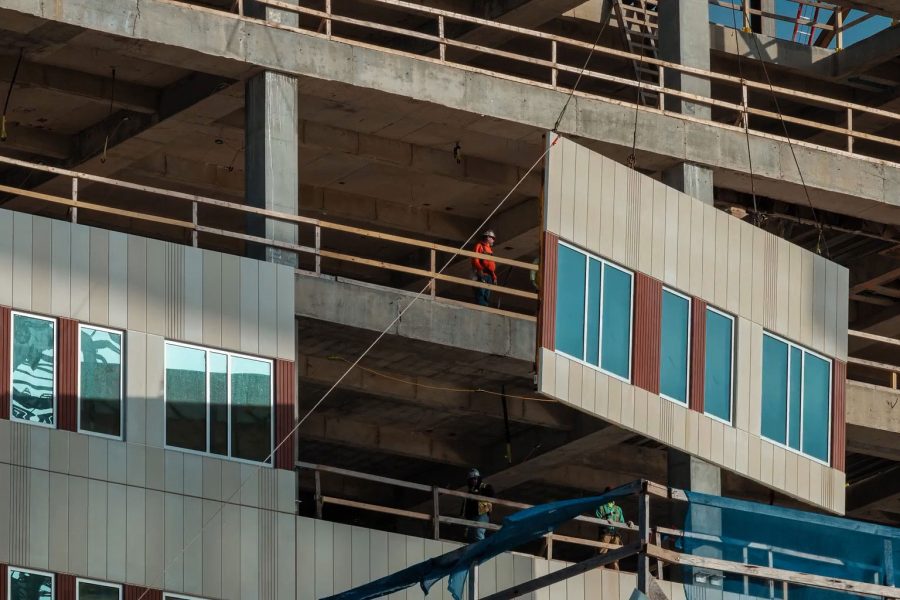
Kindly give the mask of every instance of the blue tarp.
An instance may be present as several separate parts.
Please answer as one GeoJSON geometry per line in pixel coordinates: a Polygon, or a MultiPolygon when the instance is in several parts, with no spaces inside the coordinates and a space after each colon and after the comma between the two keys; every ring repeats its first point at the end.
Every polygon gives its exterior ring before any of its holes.
{"type": "Polygon", "coordinates": [[[562,524],[586,512],[593,512],[596,507],[614,498],[631,494],[632,490],[628,487],[615,490],[601,496],[556,502],[525,509],[504,519],[500,530],[485,539],[423,562],[388,576],[323,600],[365,600],[377,598],[417,585],[427,594],[431,587],[442,578],[449,576],[448,589],[455,600],[462,599],[466,578],[470,567],[481,564],[502,553],[514,550],[553,531],[562,524]]]}
{"type": "MultiPolygon", "coordinates": [[[[683,539],[681,550],[689,554],[723,559],[730,561],[881,585],[896,585],[894,573],[900,574],[900,529],[821,514],[691,492],[687,492],[689,502],[684,529],[695,536],[683,539]]],[[[772,598],[769,582],[762,579],[749,579],[746,583],[740,575],[719,574],[722,589],[751,598],[772,598]]],[[[790,600],[844,600],[866,597],[855,594],[790,584],[788,594],[790,600]]],[[[696,586],[696,577],[686,582],[687,599],[708,597],[701,586],[696,586]]],[[[778,581],[774,586],[774,598],[783,598],[782,585],[778,581]]]]}

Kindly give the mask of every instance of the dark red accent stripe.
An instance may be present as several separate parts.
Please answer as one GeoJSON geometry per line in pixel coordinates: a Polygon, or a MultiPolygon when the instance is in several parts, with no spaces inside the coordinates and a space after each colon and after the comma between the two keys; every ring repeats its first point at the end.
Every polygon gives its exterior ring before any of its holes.
{"type": "Polygon", "coordinates": [[[635,280],[633,362],[633,384],[654,394],[659,394],[662,283],[642,273],[635,273],[635,280]]]}
{"type": "Polygon", "coordinates": [[[74,575],[61,574],[55,575],[55,600],[76,600],[76,579],[74,575]]]}
{"type": "Polygon", "coordinates": [[[58,376],[57,390],[58,428],[70,431],[77,431],[78,417],[78,322],[70,319],[60,318],[58,322],[58,345],[59,349],[57,362],[58,376]]]}
{"type": "Polygon", "coordinates": [[[555,330],[557,287],[558,253],[558,236],[552,232],[544,231],[543,244],[539,275],[539,283],[540,307],[538,315],[538,332],[537,347],[555,350],[555,330]]]}
{"type": "Polygon", "coordinates": [[[274,466],[280,469],[293,470],[295,466],[294,445],[294,436],[292,432],[295,425],[295,370],[293,361],[281,360],[276,360],[275,365],[276,372],[275,391],[275,419],[276,445],[281,444],[276,450],[274,460],[274,466]]]}
{"type": "MultiPolygon", "coordinates": [[[[0,599],[5,600],[8,596],[8,591],[7,587],[8,581],[8,567],[4,564],[0,564],[0,599]]],[[[10,309],[6,309],[7,311],[10,309]]]]}
{"type": "MultiPolygon", "coordinates": [[[[10,329],[11,325],[11,308],[4,306],[0,306],[0,418],[5,419],[10,419],[11,368],[11,357],[10,353],[11,347],[10,329]]],[[[5,595],[0,594],[0,598],[5,598],[5,595]]]]}
{"type": "Polygon", "coordinates": [[[846,448],[846,384],[847,368],[846,363],[835,359],[832,368],[832,399],[833,410],[832,419],[832,468],[845,472],[846,448]]]}
{"type": "Polygon", "coordinates": [[[702,413],[704,412],[705,359],[705,343],[706,315],[707,303],[698,297],[692,297],[691,328],[690,367],[690,384],[689,405],[690,409],[702,413]]]}
{"type": "Polygon", "coordinates": [[[162,600],[162,590],[151,589],[132,585],[125,585],[123,596],[124,600],[162,600]]]}

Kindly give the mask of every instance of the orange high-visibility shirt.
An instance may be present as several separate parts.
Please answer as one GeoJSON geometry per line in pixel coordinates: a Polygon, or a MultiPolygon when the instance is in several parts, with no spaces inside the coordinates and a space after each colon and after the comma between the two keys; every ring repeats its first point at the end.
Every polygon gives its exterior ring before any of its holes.
{"type": "MultiPolygon", "coordinates": [[[[476,257],[472,257],[471,261],[473,268],[477,271],[485,271],[495,276],[496,266],[495,261],[484,259],[480,259],[476,257]]],[[[472,250],[477,253],[489,255],[493,255],[492,247],[484,242],[478,242],[472,250]]]]}

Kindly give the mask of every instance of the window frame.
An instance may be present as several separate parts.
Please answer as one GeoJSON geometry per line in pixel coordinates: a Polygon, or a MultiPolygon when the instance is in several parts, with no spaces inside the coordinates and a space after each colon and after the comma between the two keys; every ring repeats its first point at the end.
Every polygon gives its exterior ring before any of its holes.
{"type": "Polygon", "coordinates": [[[52,429],[57,429],[59,425],[58,388],[58,369],[59,365],[58,338],[58,332],[59,320],[56,318],[24,311],[12,310],[10,316],[10,363],[8,367],[10,376],[9,385],[9,413],[10,421],[52,429]],[[15,339],[15,319],[16,315],[51,322],[53,326],[53,366],[52,389],[53,413],[53,423],[49,424],[25,420],[15,417],[13,410],[13,387],[15,371],[14,355],[15,339]]]}
{"type": "Polygon", "coordinates": [[[118,599],[122,600],[123,594],[123,586],[120,584],[86,578],[78,577],[77,576],[75,584],[75,599],[80,600],[80,594],[79,583],[85,583],[118,589],[118,599]]]}
{"type": "Polygon", "coordinates": [[[163,600],[207,600],[200,597],[192,596],[180,593],[174,592],[163,592],[163,600]]]}
{"type": "Polygon", "coordinates": [[[11,565],[7,565],[6,579],[7,589],[6,597],[2,600],[13,600],[12,595],[12,575],[13,571],[22,572],[42,576],[46,576],[50,578],[51,586],[51,598],[55,598],[56,594],[56,583],[55,574],[51,572],[47,572],[39,570],[11,565]]]}
{"type": "MultiPolygon", "coordinates": [[[[77,391],[76,395],[77,403],[77,432],[84,434],[112,440],[123,441],[125,436],[125,415],[126,341],[125,331],[79,322],[77,330],[78,341],[77,348],[77,391]],[[120,356],[121,371],[120,380],[120,436],[115,436],[83,429],[81,425],[82,401],[82,391],[81,386],[82,382],[81,335],[83,328],[117,334],[121,337],[120,356]]],[[[91,580],[84,579],[85,582],[98,583],[91,580]]]]}
{"type": "Polygon", "coordinates": [[[166,339],[163,346],[163,407],[164,423],[163,432],[165,449],[252,465],[274,468],[275,432],[275,414],[276,402],[274,385],[275,375],[275,367],[273,359],[256,356],[215,348],[166,339]],[[201,451],[173,446],[168,443],[167,419],[165,412],[167,401],[167,381],[166,373],[168,366],[166,362],[165,350],[168,344],[204,352],[204,380],[205,388],[206,424],[205,443],[207,450],[201,451]],[[270,368],[270,377],[269,386],[271,415],[270,424],[270,444],[268,458],[268,462],[250,460],[231,456],[232,450],[232,418],[231,409],[232,405],[231,364],[232,356],[267,363],[270,368]],[[211,419],[210,414],[210,397],[209,356],[210,352],[225,355],[227,359],[227,383],[228,455],[223,455],[210,452],[211,419]]]}
{"type": "Polygon", "coordinates": [[[691,338],[693,323],[693,298],[689,295],[683,293],[673,288],[663,285],[660,297],[660,336],[659,340],[660,350],[660,370],[658,374],[659,381],[660,397],[679,406],[687,408],[690,406],[691,388],[691,382],[692,348],[691,338]],[[662,339],[663,331],[662,312],[663,296],[667,291],[688,301],[687,312],[686,363],[686,383],[685,390],[686,396],[684,401],[673,398],[662,392],[662,384],[661,380],[662,376],[662,339]]]}
{"type": "MultiPolygon", "coordinates": [[[[731,324],[731,341],[730,364],[729,409],[730,420],[726,420],[711,413],[706,410],[706,392],[705,388],[706,368],[706,356],[703,357],[704,377],[704,399],[703,414],[713,419],[729,426],[734,426],[735,379],[735,357],[737,345],[736,318],[732,315],[712,306],[707,303],[706,310],[714,312],[730,320],[731,324]]],[[[706,340],[706,332],[704,326],[704,353],[707,349],[706,340]]]]}
{"type": "Polygon", "coordinates": [[[601,265],[601,280],[599,304],[598,361],[596,365],[558,349],[554,351],[570,360],[599,371],[606,375],[628,384],[632,384],[633,368],[634,319],[634,294],[636,273],[611,261],[584,250],[569,242],[560,239],[558,244],[566,247],[585,256],[585,272],[583,330],[582,353],[587,358],[587,345],[588,292],[590,284],[590,259],[597,260],[601,265]],[[629,297],[629,308],[630,312],[628,342],[628,372],[627,378],[602,368],[602,358],[604,302],[606,279],[604,272],[606,265],[630,276],[629,297]]]}
{"type": "MultiPolygon", "coordinates": [[[[788,385],[786,392],[786,403],[785,434],[786,443],[782,444],[765,436],[760,429],[760,438],[767,442],[810,460],[831,468],[833,413],[833,359],[768,330],[763,330],[763,337],[768,336],[787,345],[788,385]],[[828,400],[826,434],[827,438],[826,447],[829,459],[825,461],[803,451],[804,428],[805,388],[805,354],[809,354],[824,361],[828,364],[828,400]],[[791,348],[796,348],[801,351],[800,398],[800,433],[799,448],[796,449],[790,446],[790,397],[789,390],[792,359],[791,354],[791,348]]],[[[762,386],[760,386],[760,425],[762,421],[762,386]]],[[[761,369],[765,366],[761,343],[760,360],[761,369]]]]}

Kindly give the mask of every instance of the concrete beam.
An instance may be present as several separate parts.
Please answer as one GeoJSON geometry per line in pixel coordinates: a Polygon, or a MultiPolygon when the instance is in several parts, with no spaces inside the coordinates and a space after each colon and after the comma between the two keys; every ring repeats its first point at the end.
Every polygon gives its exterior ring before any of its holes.
{"type": "MultiPolygon", "coordinates": [[[[155,113],[158,107],[159,93],[155,88],[118,80],[113,83],[112,77],[102,77],[71,69],[42,64],[23,60],[16,79],[16,86],[32,87],[49,90],[98,102],[108,106],[111,101],[114,108],[144,113],[155,113]]],[[[17,58],[12,56],[0,56],[0,81],[7,82],[11,80],[17,58]]]]}
{"type": "MultiPolygon", "coordinates": [[[[474,416],[502,420],[504,416],[499,396],[475,392],[456,391],[445,389],[455,387],[435,379],[385,371],[381,375],[362,369],[355,369],[341,382],[340,389],[375,397],[387,399],[403,404],[427,408],[457,416],[474,416]],[[414,381],[409,385],[402,381],[414,381]]],[[[507,398],[508,418],[513,422],[557,430],[570,431],[575,427],[574,413],[553,402],[507,398]]],[[[322,387],[330,387],[344,372],[348,366],[345,362],[311,355],[299,355],[297,361],[298,374],[301,379],[322,387]]],[[[512,388],[508,390],[509,394],[527,397],[533,395],[532,391],[512,388]]]]}
{"type": "Polygon", "coordinates": [[[847,516],[876,508],[880,505],[891,503],[900,497],[900,466],[893,466],[879,474],[849,486],[847,492],[846,510],[847,516]]]}
{"type": "MultiPolygon", "coordinates": [[[[847,385],[846,423],[850,426],[864,427],[892,433],[900,436],[900,391],[895,389],[851,381],[847,385]]],[[[896,452],[900,456],[900,437],[896,437],[893,442],[896,452]]]]}
{"type": "MultiPolygon", "coordinates": [[[[600,430],[589,434],[570,442],[549,450],[541,454],[500,471],[488,474],[487,478],[497,492],[511,488],[528,481],[541,478],[543,474],[551,472],[570,463],[577,462],[579,458],[603,452],[607,448],[620,444],[634,436],[634,433],[612,426],[607,426],[600,430]]],[[[604,468],[609,468],[604,464],[604,468]]]]}
{"type": "Polygon", "coordinates": [[[835,79],[844,80],[857,76],[881,64],[895,59],[900,53],[900,27],[890,27],[852,45],[840,52],[835,54],[831,60],[832,74],[835,79]]]}
{"type": "MultiPolygon", "coordinates": [[[[389,335],[426,342],[458,351],[468,351],[472,363],[481,363],[486,367],[501,373],[506,369],[515,369],[517,376],[530,370],[534,358],[535,326],[533,322],[437,301],[419,301],[388,331],[389,335]],[[518,362],[517,366],[504,366],[508,363],[501,358],[518,362]]],[[[379,332],[394,320],[399,311],[413,300],[414,294],[359,283],[297,274],[296,313],[301,316],[360,329],[379,332]]]]}
{"type": "MultiPolygon", "coordinates": [[[[292,74],[335,82],[329,85],[355,85],[487,116],[514,121],[543,130],[551,128],[567,94],[411,58],[311,37],[303,37],[304,52],[282,52],[283,48],[296,46],[299,34],[240,20],[233,15],[200,11],[193,7],[156,0],[142,0],[139,11],[132,6],[118,8],[115,17],[106,14],[108,9],[89,0],[71,0],[60,18],[52,7],[42,7],[29,0],[4,0],[7,8],[128,38],[148,41],[141,48],[150,60],[157,53],[179,54],[184,66],[200,63],[249,63],[292,74]],[[206,36],[190,35],[190,31],[207,31],[206,36]],[[197,53],[205,54],[201,62],[197,53]]],[[[641,113],[637,144],[639,166],[659,170],[685,160],[715,168],[716,185],[748,192],[749,188],[746,141],[743,131],[682,120],[678,116],[641,113]]],[[[900,223],[900,167],[876,161],[856,160],[814,148],[797,146],[798,158],[815,202],[823,209],[886,223],[900,223]]],[[[582,138],[612,156],[624,158],[631,150],[634,108],[601,99],[577,98],[559,127],[562,132],[582,138]]],[[[799,174],[792,163],[787,143],[751,134],[751,146],[757,193],[791,202],[805,203],[799,174]]]]}
{"type": "Polygon", "coordinates": [[[344,418],[313,414],[303,424],[298,430],[301,440],[305,438],[367,450],[374,450],[394,455],[466,467],[477,463],[480,455],[458,443],[438,439],[432,434],[414,432],[406,428],[395,427],[365,423],[344,418]]]}
{"type": "Polygon", "coordinates": [[[68,136],[36,128],[22,126],[14,122],[7,121],[7,139],[0,143],[0,149],[9,148],[22,152],[61,161],[67,160],[72,151],[72,140],[68,136]]]}

